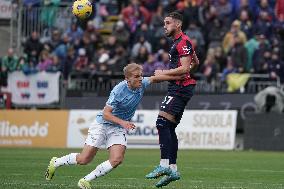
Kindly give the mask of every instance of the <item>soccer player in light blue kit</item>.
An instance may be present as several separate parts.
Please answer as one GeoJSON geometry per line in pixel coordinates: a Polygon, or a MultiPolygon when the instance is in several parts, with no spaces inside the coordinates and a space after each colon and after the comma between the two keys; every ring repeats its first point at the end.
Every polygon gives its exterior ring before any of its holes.
{"type": "Polygon", "coordinates": [[[106,145],[109,153],[109,159],[97,166],[95,170],[79,180],[78,185],[80,189],[90,189],[91,187],[90,181],[95,179],[108,173],[122,163],[127,145],[126,131],[130,129],[134,129],[135,125],[130,121],[134,114],[146,88],[150,83],[172,80],[178,80],[184,78],[181,76],[177,76],[161,75],[142,78],[142,66],[132,63],[127,65],[124,69],[125,80],[116,85],[111,92],[108,100],[102,112],[98,114],[94,123],[90,126],[85,144],[81,153],[72,153],[59,158],[55,157],[51,159],[45,175],[46,180],[51,180],[53,177],[56,169],[61,166],[68,165],[85,165],[91,162],[98,150],[102,145],[106,145]]]}

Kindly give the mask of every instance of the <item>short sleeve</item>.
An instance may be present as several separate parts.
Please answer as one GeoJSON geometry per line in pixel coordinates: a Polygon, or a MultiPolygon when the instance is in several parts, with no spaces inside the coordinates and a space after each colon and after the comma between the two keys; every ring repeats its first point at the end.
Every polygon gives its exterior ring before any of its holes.
{"type": "Polygon", "coordinates": [[[106,103],[106,105],[107,105],[113,108],[117,107],[117,106],[119,102],[117,98],[117,93],[115,91],[111,91],[110,95],[106,103]]]}
{"type": "Polygon", "coordinates": [[[144,77],[142,81],[142,86],[144,90],[150,85],[150,81],[149,77],[144,77]]]}
{"type": "Polygon", "coordinates": [[[191,45],[190,41],[186,40],[182,40],[178,43],[177,48],[177,49],[179,57],[188,56],[192,56],[194,51],[192,44],[191,45]]]}

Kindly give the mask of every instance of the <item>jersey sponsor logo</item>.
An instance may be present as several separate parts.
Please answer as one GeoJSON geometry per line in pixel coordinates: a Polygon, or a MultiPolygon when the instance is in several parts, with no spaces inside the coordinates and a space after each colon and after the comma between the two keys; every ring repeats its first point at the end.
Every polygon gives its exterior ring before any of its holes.
{"type": "Polygon", "coordinates": [[[189,55],[191,51],[191,47],[185,46],[182,47],[183,53],[187,55],[188,53],[189,55]]]}

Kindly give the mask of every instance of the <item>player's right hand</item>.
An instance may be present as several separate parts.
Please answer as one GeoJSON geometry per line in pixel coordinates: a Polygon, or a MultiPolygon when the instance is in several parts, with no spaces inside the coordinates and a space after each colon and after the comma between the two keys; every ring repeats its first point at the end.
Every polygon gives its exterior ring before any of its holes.
{"type": "Polygon", "coordinates": [[[124,122],[122,123],[124,124],[121,124],[124,128],[128,130],[132,129],[136,129],[134,128],[136,127],[132,122],[126,121],[124,122]]]}

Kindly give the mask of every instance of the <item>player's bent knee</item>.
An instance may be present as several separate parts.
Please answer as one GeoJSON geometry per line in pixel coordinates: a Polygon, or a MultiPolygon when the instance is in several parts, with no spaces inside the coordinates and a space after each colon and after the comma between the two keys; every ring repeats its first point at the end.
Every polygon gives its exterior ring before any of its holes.
{"type": "Polygon", "coordinates": [[[77,157],[77,164],[81,165],[85,165],[92,161],[93,158],[89,156],[85,156],[79,155],[77,157]]]}

